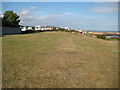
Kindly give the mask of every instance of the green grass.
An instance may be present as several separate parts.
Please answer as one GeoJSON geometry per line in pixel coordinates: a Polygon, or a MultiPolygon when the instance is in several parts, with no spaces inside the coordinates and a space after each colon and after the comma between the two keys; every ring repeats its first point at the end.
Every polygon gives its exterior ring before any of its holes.
{"type": "Polygon", "coordinates": [[[66,32],[44,32],[40,33],[27,34],[17,35],[7,35],[3,37],[2,48],[3,49],[2,54],[3,59],[2,62],[2,68],[3,74],[2,78],[3,87],[6,88],[60,88],[117,88],[118,86],[118,43],[116,42],[112,42],[87,36],[81,36],[77,34],[74,34],[66,32]]]}

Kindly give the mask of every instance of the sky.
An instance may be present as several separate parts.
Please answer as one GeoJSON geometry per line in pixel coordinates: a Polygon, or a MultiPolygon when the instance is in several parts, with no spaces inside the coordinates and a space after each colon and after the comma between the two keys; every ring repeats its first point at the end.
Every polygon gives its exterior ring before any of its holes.
{"type": "MultiPolygon", "coordinates": [[[[18,14],[20,17],[20,21],[21,19],[20,25],[38,26],[42,26],[49,25],[61,27],[69,27],[72,29],[76,29],[91,30],[100,31],[98,30],[105,31],[117,31],[118,29],[118,3],[116,2],[8,2],[6,1],[6,2],[2,2],[2,13],[3,13],[8,10],[11,10],[18,14]]],[[[100,0],[95,0],[98,1],[100,0]]],[[[106,1],[108,0],[103,0],[106,1]]]]}
{"type": "Polygon", "coordinates": [[[3,2],[116,2],[120,1],[120,0],[0,0],[3,2]]]}

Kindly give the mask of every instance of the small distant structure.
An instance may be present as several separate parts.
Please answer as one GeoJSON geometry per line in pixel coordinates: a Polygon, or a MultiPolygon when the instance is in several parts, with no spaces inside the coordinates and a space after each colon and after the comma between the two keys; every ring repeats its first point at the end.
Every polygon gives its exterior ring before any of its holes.
{"type": "Polygon", "coordinates": [[[21,26],[20,29],[21,27],[21,31],[32,30],[32,26],[21,26]]]}
{"type": "Polygon", "coordinates": [[[44,30],[53,30],[53,26],[46,26],[45,25],[44,30]]]}
{"type": "Polygon", "coordinates": [[[42,27],[40,26],[36,26],[36,30],[46,31],[53,30],[54,27],[52,26],[46,26],[42,27]]]}
{"type": "Polygon", "coordinates": [[[68,27],[64,27],[64,29],[68,30],[72,30],[68,27]]]}
{"type": "Polygon", "coordinates": [[[59,28],[58,27],[54,28],[58,30],[59,28]]]}
{"type": "Polygon", "coordinates": [[[41,28],[41,26],[35,26],[35,30],[40,30],[41,28]]]}
{"type": "Polygon", "coordinates": [[[28,26],[27,29],[28,30],[32,30],[32,26],[28,26]]]}
{"type": "Polygon", "coordinates": [[[21,31],[26,31],[28,29],[26,28],[28,27],[24,26],[19,27],[21,28],[21,31]]]}
{"type": "Polygon", "coordinates": [[[21,32],[24,33],[29,33],[34,32],[33,26],[20,26],[21,32]]]}
{"type": "Polygon", "coordinates": [[[21,26],[21,31],[24,32],[28,32],[32,31],[33,32],[37,32],[50,31],[58,31],[60,29],[64,29],[69,30],[71,29],[67,27],[63,28],[52,26],[47,26],[49,25],[45,26],[21,26]]]}
{"type": "Polygon", "coordinates": [[[87,31],[85,29],[84,34],[87,34],[87,31]]]}
{"type": "Polygon", "coordinates": [[[87,32],[86,30],[78,29],[77,31],[81,34],[79,35],[84,35],[85,34],[86,36],[87,32]]]}
{"type": "Polygon", "coordinates": [[[35,30],[36,32],[41,30],[41,26],[35,26],[35,30]]]}
{"type": "Polygon", "coordinates": [[[83,30],[78,30],[80,29],[76,30],[79,32],[83,32],[83,30]]]}

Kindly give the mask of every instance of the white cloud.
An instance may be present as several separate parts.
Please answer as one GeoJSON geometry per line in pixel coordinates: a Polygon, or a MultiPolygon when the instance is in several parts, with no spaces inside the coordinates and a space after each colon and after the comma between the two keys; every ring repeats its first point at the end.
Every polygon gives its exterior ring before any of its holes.
{"type": "Polygon", "coordinates": [[[27,14],[31,12],[29,11],[36,9],[38,7],[33,6],[22,10],[20,13],[23,14],[27,14]]]}
{"type": "Polygon", "coordinates": [[[62,14],[65,16],[74,15],[74,13],[70,12],[66,12],[62,14]]]}
{"type": "Polygon", "coordinates": [[[29,10],[23,10],[22,9],[21,14],[27,14],[31,11],[29,10]]]}
{"type": "Polygon", "coordinates": [[[35,17],[34,18],[39,20],[40,19],[46,19],[50,16],[46,15],[44,15],[35,17]]]}
{"type": "Polygon", "coordinates": [[[99,30],[97,29],[102,30],[117,30],[117,19],[116,17],[112,18],[104,18],[100,17],[102,18],[90,17],[92,18],[88,17],[88,19],[86,16],[84,17],[74,19],[70,18],[66,18],[64,17],[63,19],[63,16],[57,16],[47,15],[35,16],[27,15],[26,17],[22,17],[21,21],[23,21],[19,24],[25,25],[29,25],[33,26],[34,24],[34,26],[38,25],[43,26],[47,25],[58,26],[63,27],[67,26],[71,28],[80,29],[80,28],[82,29],[95,30],[99,30]]]}
{"type": "Polygon", "coordinates": [[[44,15],[36,16],[32,13],[29,13],[25,15],[21,14],[20,17],[21,21],[20,24],[25,25],[44,25],[42,26],[47,25],[51,25],[49,24],[53,25],[56,24],[54,25],[61,24],[62,24],[64,22],[60,20],[62,20],[61,16],[62,17],[66,15],[70,15],[70,12],[69,14],[67,13],[58,14],[54,15],[44,15]],[[59,21],[59,22],[58,23],[58,21],[59,21]],[[61,23],[61,22],[62,22],[62,23],[61,23]]]}
{"type": "Polygon", "coordinates": [[[31,6],[33,7],[28,8],[32,10],[38,8],[34,6],[31,6]]]}
{"type": "Polygon", "coordinates": [[[70,12],[64,12],[64,13],[52,15],[52,17],[57,17],[70,16],[75,14],[71,12],[70,12]]]}
{"type": "MultiPolygon", "coordinates": [[[[78,19],[66,18],[66,17],[71,15],[75,15],[75,13],[71,12],[67,12],[59,13],[52,15],[42,15],[44,14],[43,11],[42,14],[31,13],[31,9],[37,9],[35,8],[31,8],[31,7],[27,9],[23,9],[25,10],[29,10],[30,12],[25,14],[21,14],[20,17],[21,22],[19,23],[22,25],[29,25],[34,26],[38,25],[43,26],[47,25],[58,26],[62,27],[69,26],[67,27],[73,28],[80,29],[78,28],[85,29],[89,29],[93,30],[94,29],[98,30],[98,28],[101,30],[105,29],[106,30],[113,30],[113,29],[117,30],[116,25],[117,25],[117,21],[116,18],[111,19],[113,20],[102,18],[98,19],[94,18],[89,18],[83,17],[78,19]],[[38,15],[40,16],[37,16],[38,15]],[[107,24],[104,24],[105,23],[107,24]]],[[[110,10],[114,8],[113,7],[95,7],[93,11],[97,13],[107,13],[105,12],[110,13],[115,12],[115,10],[110,10]],[[99,10],[98,12],[98,9],[101,9],[102,11],[99,10]],[[96,8],[96,11],[95,9],[96,8]]],[[[41,13],[41,12],[37,12],[37,13],[41,13]]]]}
{"type": "MultiPolygon", "coordinates": [[[[71,12],[65,12],[60,14],[52,15],[43,15],[37,16],[33,14],[35,13],[31,13],[27,12],[29,13],[25,12],[21,14],[20,12],[20,18],[22,22],[22,23],[28,21],[29,24],[29,20],[33,21],[31,22],[35,21],[36,21],[36,22],[40,20],[40,21],[43,20],[47,21],[45,20],[49,19],[51,20],[52,18],[54,22],[54,18],[59,18],[71,15],[75,14],[71,12]],[[32,19],[33,20],[31,20],[31,19],[32,19]]],[[[42,21],[42,22],[43,22],[44,21],[42,21]]]]}
{"type": "Polygon", "coordinates": [[[39,14],[43,14],[44,12],[39,11],[35,11],[34,14],[38,15],[39,14]]]}
{"type": "Polygon", "coordinates": [[[91,10],[96,13],[106,14],[118,12],[118,8],[114,7],[95,7],[91,10]]]}
{"type": "MultiPolygon", "coordinates": [[[[70,12],[64,12],[60,14],[50,15],[44,15],[40,14],[40,16],[33,15],[35,14],[33,13],[29,13],[25,15],[19,16],[21,17],[21,21],[20,24],[23,25],[32,25],[30,26],[36,25],[34,26],[38,25],[43,26],[47,25],[58,26],[63,27],[67,26],[71,28],[82,29],[89,29],[94,30],[92,29],[96,30],[94,29],[98,30],[98,28],[101,30],[105,29],[106,30],[115,30],[113,29],[117,30],[117,18],[111,18],[113,19],[107,18],[94,18],[96,17],[87,18],[86,16],[84,17],[74,19],[70,18],[65,18],[70,15],[74,15],[74,13],[70,12]],[[104,24],[105,23],[107,24],[104,24]]],[[[102,13],[104,12],[100,12],[98,13],[102,13]]],[[[111,12],[110,10],[109,13],[111,12]]]]}

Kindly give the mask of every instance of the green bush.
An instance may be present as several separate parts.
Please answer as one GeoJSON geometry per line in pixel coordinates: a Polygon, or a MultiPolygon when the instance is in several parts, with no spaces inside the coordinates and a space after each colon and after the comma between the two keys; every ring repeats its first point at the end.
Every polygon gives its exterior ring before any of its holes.
{"type": "Polygon", "coordinates": [[[106,39],[106,36],[104,35],[96,35],[96,37],[102,39],[106,39]]]}
{"type": "Polygon", "coordinates": [[[106,39],[107,40],[120,40],[120,38],[114,37],[106,39]]]}

